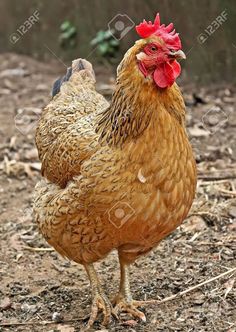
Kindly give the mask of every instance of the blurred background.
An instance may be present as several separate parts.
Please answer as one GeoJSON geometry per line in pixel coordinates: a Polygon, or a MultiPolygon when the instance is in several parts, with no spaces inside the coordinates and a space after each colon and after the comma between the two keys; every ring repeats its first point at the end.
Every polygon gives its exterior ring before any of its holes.
{"type": "MultiPolygon", "coordinates": [[[[176,29],[180,34],[187,60],[181,62],[182,74],[178,80],[186,105],[186,126],[197,162],[198,174],[198,185],[195,201],[188,217],[178,229],[161,243],[155,251],[135,264],[132,270],[132,280],[135,284],[135,298],[162,299],[185,290],[208,279],[215,280],[190,293],[157,306],[145,307],[148,322],[144,325],[129,320],[130,326],[117,325],[112,331],[148,331],[220,331],[235,332],[236,302],[235,273],[216,280],[214,278],[235,266],[236,254],[236,145],[235,137],[236,121],[236,0],[230,0],[98,0],[44,0],[0,0],[0,7],[0,224],[0,331],[25,332],[43,332],[47,331],[78,332],[81,324],[78,319],[89,313],[90,299],[88,292],[88,281],[81,266],[65,260],[50,248],[39,233],[32,214],[32,197],[35,185],[41,178],[41,166],[34,140],[36,126],[42,110],[50,102],[52,85],[59,76],[64,75],[73,58],[84,57],[93,64],[97,78],[96,89],[110,100],[115,87],[116,68],[123,55],[138,37],[134,27],[144,19],[153,20],[157,12],[160,12],[161,22],[166,24],[173,22],[176,29]]],[[[114,253],[99,265],[98,270],[104,279],[108,293],[114,293],[114,287],[118,282],[118,266],[114,253]]],[[[100,329],[98,324],[93,331],[109,331],[100,329]]]]}
{"type": "Polygon", "coordinates": [[[41,60],[49,60],[56,56],[69,61],[73,58],[79,57],[89,57],[93,61],[111,62],[115,65],[120,60],[124,53],[133,43],[137,37],[133,25],[139,23],[143,18],[152,20],[158,10],[161,14],[161,20],[165,23],[173,22],[183,41],[183,47],[188,56],[188,60],[184,66],[189,80],[197,82],[207,82],[211,83],[213,79],[221,83],[223,79],[230,82],[235,81],[236,61],[236,38],[235,34],[236,20],[236,4],[234,0],[204,0],[200,2],[193,0],[182,0],[176,1],[166,0],[162,1],[152,0],[119,0],[102,0],[98,1],[90,0],[71,0],[63,1],[53,0],[49,1],[35,0],[1,0],[0,5],[1,20],[0,33],[1,37],[0,52],[13,52],[30,55],[41,60]],[[120,27],[123,34],[116,44],[110,40],[108,35],[102,35],[102,33],[109,32],[109,28],[117,31],[115,24],[120,19],[125,25],[120,27]],[[37,22],[31,26],[27,23],[22,34],[19,29],[24,23],[36,10],[39,14],[37,22]],[[93,51],[97,45],[90,42],[97,37],[99,44],[97,50],[93,51]],[[105,47],[107,40],[109,47],[105,47]],[[118,16],[126,14],[126,17],[118,16]]]}

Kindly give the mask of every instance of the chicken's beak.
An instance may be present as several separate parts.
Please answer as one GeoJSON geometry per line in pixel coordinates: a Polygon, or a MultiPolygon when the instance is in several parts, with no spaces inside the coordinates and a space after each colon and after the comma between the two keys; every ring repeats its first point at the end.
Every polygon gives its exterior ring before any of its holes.
{"type": "Polygon", "coordinates": [[[171,51],[169,54],[170,57],[175,59],[178,60],[186,59],[186,55],[185,54],[182,50],[177,50],[179,51],[171,51]]]}

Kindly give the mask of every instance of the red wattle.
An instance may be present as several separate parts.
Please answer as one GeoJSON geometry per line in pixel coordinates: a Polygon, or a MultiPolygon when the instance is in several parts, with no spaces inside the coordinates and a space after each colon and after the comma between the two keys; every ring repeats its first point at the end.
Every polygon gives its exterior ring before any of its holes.
{"type": "Polygon", "coordinates": [[[176,79],[180,74],[181,72],[181,68],[180,64],[176,61],[174,61],[171,63],[167,62],[161,65],[154,71],[153,78],[157,86],[161,88],[166,88],[172,86],[176,79]]]}

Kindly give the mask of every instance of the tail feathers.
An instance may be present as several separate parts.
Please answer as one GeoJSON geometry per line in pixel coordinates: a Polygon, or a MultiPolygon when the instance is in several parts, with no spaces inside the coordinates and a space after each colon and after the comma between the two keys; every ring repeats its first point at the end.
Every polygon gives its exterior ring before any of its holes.
{"type": "Polygon", "coordinates": [[[90,71],[93,71],[93,68],[90,62],[84,59],[79,58],[79,59],[74,60],[72,63],[72,67],[73,71],[80,70],[86,70],[86,69],[90,71]]]}
{"type": "Polygon", "coordinates": [[[68,81],[73,74],[73,73],[77,72],[81,72],[81,74],[86,74],[84,75],[91,77],[95,82],[95,74],[92,67],[91,63],[84,59],[79,58],[79,59],[74,60],[72,63],[72,67],[69,67],[67,70],[67,74],[62,77],[56,80],[53,85],[52,91],[52,95],[53,97],[59,93],[60,92],[61,86],[64,82],[68,81]]]}
{"type": "Polygon", "coordinates": [[[53,97],[60,92],[61,87],[62,83],[66,82],[67,81],[68,81],[72,74],[72,68],[70,67],[68,68],[67,69],[67,74],[62,77],[56,80],[53,85],[52,91],[52,95],[53,97]]]}
{"type": "Polygon", "coordinates": [[[84,59],[79,58],[79,59],[74,60],[72,63],[72,73],[79,71],[81,71],[81,73],[86,73],[84,74],[90,77],[94,80],[95,80],[95,74],[91,63],[88,61],[84,59]]]}

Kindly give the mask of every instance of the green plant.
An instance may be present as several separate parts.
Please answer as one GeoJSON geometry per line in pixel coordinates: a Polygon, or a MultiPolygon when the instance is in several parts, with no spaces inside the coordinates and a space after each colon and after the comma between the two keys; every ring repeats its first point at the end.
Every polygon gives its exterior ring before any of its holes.
{"type": "Polygon", "coordinates": [[[91,46],[95,47],[97,48],[97,52],[100,57],[107,60],[111,60],[115,58],[118,50],[119,50],[119,41],[114,38],[113,35],[113,31],[107,30],[105,31],[102,30],[98,31],[95,38],[90,42],[91,46]]]}
{"type": "Polygon", "coordinates": [[[60,32],[59,40],[61,47],[67,49],[71,49],[75,47],[76,46],[76,42],[77,30],[75,26],[69,20],[65,20],[61,25],[60,28],[61,34],[60,32]]]}

